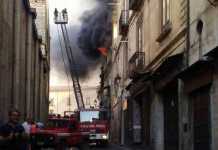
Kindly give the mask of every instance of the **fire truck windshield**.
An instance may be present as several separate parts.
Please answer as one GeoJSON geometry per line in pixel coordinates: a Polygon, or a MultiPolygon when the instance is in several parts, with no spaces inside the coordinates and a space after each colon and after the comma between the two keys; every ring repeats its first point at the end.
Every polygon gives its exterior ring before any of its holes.
{"type": "Polygon", "coordinates": [[[99,111],[81,111],[80,114],[80,122],[93,122],[95,120],[99,120],[99,111]]]}

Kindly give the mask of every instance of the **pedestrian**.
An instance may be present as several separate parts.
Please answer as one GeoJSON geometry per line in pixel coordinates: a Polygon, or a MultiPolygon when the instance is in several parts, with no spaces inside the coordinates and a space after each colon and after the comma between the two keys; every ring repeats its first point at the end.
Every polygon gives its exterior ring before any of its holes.
{"type": "Polygon", "coordinates": [[[31,134],[35,134],[37,131],[37,126],[34,122],[33,124],[32,122],[30,132],[31,134]]]}
{"type": "Polygon", "coordinates": [[[8,113],[9,119],[7,123],[2,125],[0,128],[0,150],[27,150],[26,147],[27,149],[26,143],[27,145],[27,136],[23,127],[19,122],[20,116],[20,112],[16,109],[11,109],[8,113]]]}
{"type": "Polygon", "coordinates": [[[32,120],[29,116],[24,123],[21,125],[24,127],[25,131],[29,136],[30,134],[31,126],[33,121],[32,120]]]}
{"type": "Polygon", "coordinates": [[[36,124],[38,129],[43,129],[44,128],[44,124],[41,122],[37,122],[36,124]]]}

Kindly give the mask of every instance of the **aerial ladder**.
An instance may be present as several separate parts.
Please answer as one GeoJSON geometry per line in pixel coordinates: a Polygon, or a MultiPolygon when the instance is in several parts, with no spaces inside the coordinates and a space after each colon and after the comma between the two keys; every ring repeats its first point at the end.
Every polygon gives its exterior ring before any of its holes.
{"type": "Polygon", "coordinates": [[[54,14],[54,18],[55,24],[59,25],[61,28],[64,43],[67,57],[69,65],[71,80],[72,78],[74,92],[77,105],[79,111],[85,108],[82,92],[79,80],[78,71],[77,65],[74,58],[71,45],[70,44],[69,36],[66,25],[68,24],[68,18],[67,9],[64,9],[60,12],[59,13],[57,9],[55,9],[54,14]]]}

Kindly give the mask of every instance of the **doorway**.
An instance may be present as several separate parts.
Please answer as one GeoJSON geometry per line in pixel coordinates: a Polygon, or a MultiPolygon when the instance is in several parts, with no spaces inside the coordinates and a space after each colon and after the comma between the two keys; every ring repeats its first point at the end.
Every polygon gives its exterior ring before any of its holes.
{"type": "Polygon", "coordinates": [[[140,99],[134,100],[133,101],[133,143],[138,144],[142,142],[142,102],[141,97],[140,99]]]}
{"type": "Polygon", "coordinates": [[[192,114],[193,120],[193,136],[194,150],[210,150],[211,140],[211,134],[210,115],[210,93],[209,95],[210,89],[207,85],[206,87],[201,88],[191,93],[191,100],[193,111],[193,116],[192,114]]]}
{"type": "Polygon", "coordinates": [[[178,95],[177,88],[175,87],[173,88],[167,88],[167,92],[166,90],[163,94],[164,113],[164,144],[165,150],[178,150],[179,148],[179,132],[178,115],[178,95]]]}

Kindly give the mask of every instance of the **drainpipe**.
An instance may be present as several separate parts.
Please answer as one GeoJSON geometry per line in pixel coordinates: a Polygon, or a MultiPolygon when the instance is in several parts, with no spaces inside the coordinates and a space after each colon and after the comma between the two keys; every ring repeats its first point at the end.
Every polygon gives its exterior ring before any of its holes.
{"type": "Polygon", "coordinates": [[[121,145],[124,145],[124,138],[125,134],[124,131],[125,133],[124,126],[125,128],[124,123],[124,113],[123,110],[124,112],[123,107],[124,102],[123,104],[124,99],[124,95],[123,97],[124,92],[122,89],[121,100],[121,145]]]}
{"type": "Polygon", "coordinates": [[[187,31],[186,40],[186,45],[185,60],[185,67],[188,67],[189,66],[189,62],[190,50],[190,0],[187,0],[187,29],[186,33],[187,31]]]}
{"type": "Polygon", "coordinates": [[[16,0],[14,2],[14,20],[13,37],[14,35],[13,44],[14,48],[13,57],[13,72],[12,70],[13,75],[12,84],[13,84],[12,89],[12,97],[11,106],[17,108],[19,108],[19,94],[20,76],[20,42],[21,44],[20,36],[21,18],[21,2],[16,0]]]}

